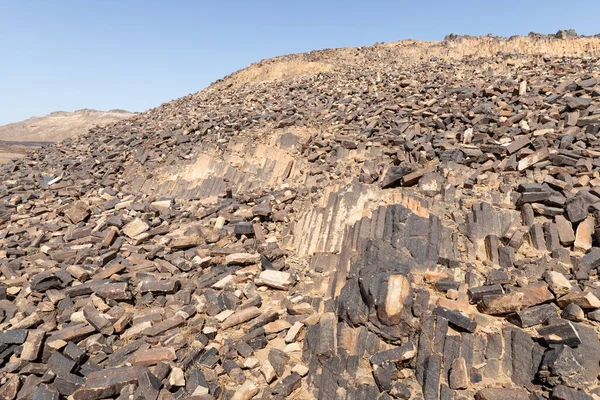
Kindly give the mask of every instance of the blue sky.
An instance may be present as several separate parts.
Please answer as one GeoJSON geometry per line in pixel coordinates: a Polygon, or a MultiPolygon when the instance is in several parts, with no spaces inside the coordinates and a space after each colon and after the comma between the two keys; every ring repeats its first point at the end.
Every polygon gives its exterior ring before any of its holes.
{"type": "Polygon", "coordinates": [[[359,46],[404,39],[439,40],[449,33],[480,35],[489,33],[506,36],[517,34],[525,35],[531,31],[549,33],[573,27],[578,33],[590,35],[600,32],[597,20],[600,10],[600,0],[578,0],[575,7],[568,2],[552,0],[502,0],[362,1],[349,0],[341,1],[313,0],[293,1],[233,0],[229,1],[173,0],[56,0],[52,1],[0,0],[0,125],[59,110],[71,111],[79,108],[144,110],[181,96],[201,90],[215,80],[259,60],[279,55],[334,47],[359,46]]]}

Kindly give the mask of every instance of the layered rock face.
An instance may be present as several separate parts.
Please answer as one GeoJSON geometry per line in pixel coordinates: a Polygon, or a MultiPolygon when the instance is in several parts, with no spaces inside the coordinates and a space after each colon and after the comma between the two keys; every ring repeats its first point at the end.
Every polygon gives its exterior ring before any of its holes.
{"type": "Polygon", "coordinates": [[[202,92],[179,99],[129,119],[37,151],[0,169],[0,398],[5,399],[268,399],[592,399],[598,396],[600,365],[600,286],[597,269],[600,265],[600,140],[600,91],[596,38],[455,38],[440,44],[404,43],[317,52],[265,61],[225,78],[202,92]],[[466,43],[474,41],[491,49],[470,54],[466,43]],[[564,56],[538,54],[538,49],[559,49],[564,56]]]}

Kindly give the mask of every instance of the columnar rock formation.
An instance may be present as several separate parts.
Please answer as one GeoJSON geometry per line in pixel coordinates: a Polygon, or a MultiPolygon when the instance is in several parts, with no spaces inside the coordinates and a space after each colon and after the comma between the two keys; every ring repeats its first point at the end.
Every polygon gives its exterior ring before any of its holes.
{"type": "Polygon", "coordinates": [[[600,90],[596,38],[574,38],[567,32],[560,36],[506,39],[449,37],[443,44],[410,42],[317,52],[265,61],[223,79],[202,92],[173,101],[129,119],[43,149],[1,168],[0,197],[0,399],[72,398],[78,400],[112,398],[285,399],[591,399],[600,395],[598,376],[600,372],[600,286],[597,269],[600,265],[600,90]]]}

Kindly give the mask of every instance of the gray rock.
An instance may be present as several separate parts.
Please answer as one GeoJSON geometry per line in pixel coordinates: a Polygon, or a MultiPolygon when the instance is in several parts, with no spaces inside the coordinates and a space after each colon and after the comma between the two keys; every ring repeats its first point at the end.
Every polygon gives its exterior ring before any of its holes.
{"type": "Polygon", "coordinates": [[[553,388],[550,398],[550,400],[593,400],[593,397],[588,395],[582,391],[572,389],[562,385],[553,388]]]}
{"type": "Polygon", "coordinates": [[[434,314],[438,315],[448,320],[448,323],[455,328],[469,332],[474,332],[477,326],[477,322],[474,320],[464,315],[457,311],[452,310],[442,307],[438,307],[434,309],[434,314]]]}
{"type": "Polygon", "coordinates": [[[460,357],[453,359],[449,377],[449,384],[450,388],[457,390],[462,389],[467,389],[469,382],[469,380],[465,358],[460,357]]]}
{"type": "Polygon", "coordinates": [[[585,316],[583,309],[576,304],[574,303],[570,303],[563,309],[562,314],[562,318],[576,322],[580,322],[584,320],[585,316]]]}
{"type": "Polygon", "coordinates": [[[578,354],[573,351],[569,346],[561,345],[560,346],[550,349],[545,353],[538,375],[545,383],[552,387],[560,385],[564,385],[573,388],[581,389],[590,384],[586,379],[586,375],[584,370],[583,363],[578,354]]]}

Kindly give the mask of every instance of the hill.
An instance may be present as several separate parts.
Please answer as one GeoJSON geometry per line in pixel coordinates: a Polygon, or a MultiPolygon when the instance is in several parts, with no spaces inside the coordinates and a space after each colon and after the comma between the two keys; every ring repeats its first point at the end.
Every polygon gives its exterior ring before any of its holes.
{"type": "Polygon", "coordinates": [[[46,116],[30,118],[24,121],[0,126],[0,162],[5,162],[11,158],[20,156],[36,146],[64,140],[87,132],[96,125],[104,125],[128,118],[135,114],[120,110],[102,111],[87,109],[83,109],[72,112],[54,112],[46,116]]]}
{"type": "Polygon", "coordinates": [[[598,392],[600,363],[599,319],[600,211],[600,130],[599,39],[564,33],[511,38],[450,36],[441,42],[408,41],[357,48],[331,49],[265,60],[228,76],[200,92],[34,152],[2,167],[0,184],[1,362],[7,378],[0,390],[3,397],[72,396],[76,400],[124,397],[228,399],[276,398],[309,399],[460,399],[593,398],[598,392]]]}

